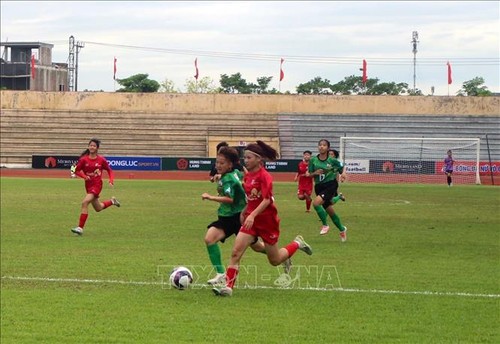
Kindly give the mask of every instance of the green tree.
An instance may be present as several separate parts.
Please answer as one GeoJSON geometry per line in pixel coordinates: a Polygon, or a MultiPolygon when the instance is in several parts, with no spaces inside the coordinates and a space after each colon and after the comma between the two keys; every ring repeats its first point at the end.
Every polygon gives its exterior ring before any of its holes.
{"type": "Polygon", "coordinates": [[[139,92],[150,93],[157,92],[160,87],[160,85],[157,81],[148,79],[148,74],[137,74],[124,79],[117,79],[118,85],[124,86],[116,91],[119,92],[139,92]]]}
{"type": "Polygon", "coordinates": [[[214,80],[207,76],[202,78],[197,82],[191,78],[187,79],[186,80],[185,86],[187,94],[188,93],[217,93],[217,88],[214,84],[214,80]]]}
{"type": "Polygon", "coordinates": [[[263,77],[257,78],[257,83],[258,87],[256,89],[256,93],[261,94],[266,94],[271,92],[267,90],[267,89],[273,77],[271,76],[269,77],[263,77]]]}
{"type": "Polygon", "coordinates": [[[160,85],[160,92],[171,93],[180,93],[181,91],[175,87],[175,83],[171,80],[167,78],[165,78],[165,79],[160,85]]]}
{"type": "Polygon", "coordinates": [[[320,77],[315,77],[315,78],[303,84],[299,84],[296,88],[298,94],[321,94],[325,93],[325,90],[328,89],[332,91],[332,85],[331,85],[329,80],[328,79],[324,79],[324,80],[320,77]]]}
{"type": "Polygon", "coordinates": [[[491,91],[487,90],[487,87],[483,85],[485,80],[481,77],[475,77],[474,79],[470,80],[464,82],[461,89],[457,92],[457,95],[462,96],[491,96],[491,91]]]}
{"type": "Polygon", "coordinates": [[[237,73],[230,76],[226,75],[227,74],[222,74],[220,78],[221,91],[224,93],[235,93],[248,94],[252,93],[252,86],[248,84],[246,80],[242,78],[241,73],[237,73]]]}

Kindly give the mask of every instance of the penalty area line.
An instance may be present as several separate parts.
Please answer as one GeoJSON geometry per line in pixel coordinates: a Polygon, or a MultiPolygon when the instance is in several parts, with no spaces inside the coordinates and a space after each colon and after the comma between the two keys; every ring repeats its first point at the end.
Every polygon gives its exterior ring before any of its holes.
{"type": "MultiPolygon", "coordinates": [[[[313,291],[320,291],[324,292],[331,291],[337,292],[358,293],[386,294],[401,295],[443,296],[464,297],[489,298],[500,298],[500,294],[486,294],[462,292],[447,292],[425,291],[410,291],[392,290],[370,289],[346,288],[337,288],[333,287],[329,288],[313,287],[294,287],[260,286],[253,286],[245,285],[236,287],[240,289],[249,289],[290,290],[313,291]]],[[[164,282],[129,281],[122,280],[90,279],[66,278],[31,277],[13,276],[1,276],[2,280],[20,281],[66,283],[93,284],[107,284],[130,285],[159,286],[164,285],[164,282]]],[[[203,284],[192,284],[193,287],[201,288],[211,288],[211,286],[203,284]]]]}

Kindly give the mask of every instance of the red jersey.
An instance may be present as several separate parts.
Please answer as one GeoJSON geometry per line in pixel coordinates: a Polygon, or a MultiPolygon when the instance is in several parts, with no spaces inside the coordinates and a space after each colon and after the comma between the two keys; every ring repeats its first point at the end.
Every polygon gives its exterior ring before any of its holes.
{"type": "Polygon", "coordinates": [[[98,155],[93,159],[88,155],[83,155],[79,160],[76,167],[75,173],[81,177],[83,177],[80,171],[86,176],[90,176],[90,180],[85,179],[85,186],[88,192],[96,194],[98,196],[102,188],[102,171],[106,170],[108,174],[110,183],[114,183],[114,176],[112,171],[106,159],[102,156],[98,155]]]}
{"type": "Polygon", "coordinates": [[[267,215],[276,216],[277,210],[274,204],[274,199],[272,189],[272,177],[264,167],[261,167],[257,172],[247,172],[244,176],[243,186],[246,194],[247,202],[246,214],[249,214],[259,206],[263,199],[270,199],[271,202],[258,217],[267,215]]]}
{"type": "Polygon", "coordinates": [[[308,166],[309,166],[308,162],[302,161],[298,164],[298,170],[297,172],[299,176],[298,183],[299,190],[300,189],[312,189],[313,185],[313,178],[304,176],[304,175],[308,170],[308,166]]]}

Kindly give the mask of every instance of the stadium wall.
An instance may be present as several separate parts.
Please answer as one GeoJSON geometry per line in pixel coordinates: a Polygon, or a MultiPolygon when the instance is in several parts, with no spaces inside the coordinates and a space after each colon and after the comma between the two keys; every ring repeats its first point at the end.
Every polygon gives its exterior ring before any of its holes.
{"type": "Polygon", "coordinates": [[[179,94],[155,93],[58,92],[8,91],[4,90],[0,92],[2,110],[15,109],[33,109],[49,111],[67,110],[88,111],[110,111],[159,113],[236,114],[276,114],[280,113],[313,114],[352,114],[439,115],[451,115],[500,116],[500,97],[414,96],[358,96],[308,95],[252,95],[218,94],[179,94]]]}

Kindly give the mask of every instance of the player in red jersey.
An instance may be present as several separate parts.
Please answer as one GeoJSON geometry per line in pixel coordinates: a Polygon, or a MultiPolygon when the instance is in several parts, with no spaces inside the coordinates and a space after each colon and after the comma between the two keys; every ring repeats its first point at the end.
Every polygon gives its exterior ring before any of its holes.
{"type": "Polygon", "coordinates": [[[264,159],[276,160],[278,152],[262,141],[258,141],[245,147],[244,158],[245,165],[248,171],[245,175],[243,185],[247,199],[247,207],[242,211],[243,223],[235,240],[229,265],[226,274],[226,286],[221,288],[213,288],[214,294],[220,296],[231,296],[232,292],[239,270],[240,261],[246,249],[259,237],[263,240],[266,250],[266,254],[271,265],[276,266],[284,262],[299,249],[311,256],[312,250],[300,235],[283,248],[279,248],[277,244],[280,234],[278,213],[274,201],[272,186],[272,177],[264,167],[264,159]]]}
{"type": "Polygon", "coordinates": [[[309,176],[306,176],[308,170],[308,166],[310,158],[311,158],[312,152],[308,150],[303,152],[303,159],[298,165],[298,170],[294,178],[294,182],[298,180],[298,187],[297,196],[299,200],[306,200],[306,212],[310,212],[310,209],[312,201],[311,196],[313,188],[313,178],[309,176]]]}
{"type": "Polygon", "coordinates": [[[102,174],[103,169],[107,171],[109,178],[109,184],[113,187],[114,175],[106,159],[102,156],[98,155],[98,151],[100,144],[100,140],[94,138],[89,141],[88,147],[82,154],[76,166],[75,175],[85,180],[86,195],[82,201],[80,218],[79,219],[79,225],[71,230],[74,234],[82,235],[84,226],[88,216],[88,207],[91,203],[96,212],[99,212],[113,205],[120,207],[120,203],[117,199],[113,197],[109,200],[102,202],[99,201],[99,196],[103,187],[102,174]]]}

